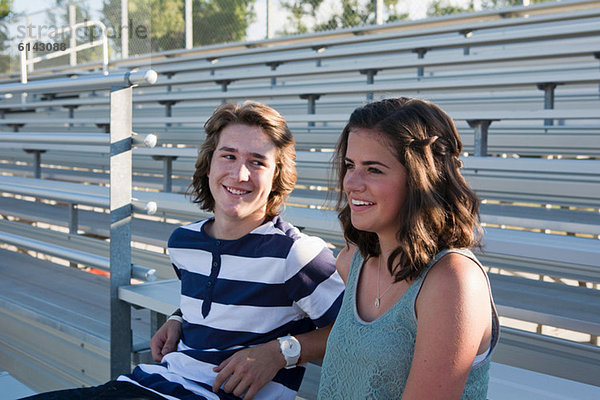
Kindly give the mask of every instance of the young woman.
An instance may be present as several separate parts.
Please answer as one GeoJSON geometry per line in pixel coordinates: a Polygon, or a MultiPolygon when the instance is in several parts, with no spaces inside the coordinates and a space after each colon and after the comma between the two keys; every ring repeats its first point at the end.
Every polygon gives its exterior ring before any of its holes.
{"type": "Polygon", "coordinates": [[[347,285],[341,310],[328,339],[319,392],[319,399],[485,399],[491,353],[498,339],[498,320],[485,271],[469,249],[479,244],[478,200],[460,173],[461,162],[459,158],[462,146],[458,133],[450,117],[434,104],[418,99],[396,98],[368,104],[354,111],[338,142],[336,163],[341,191],[338,203],[339,216],[347,244],[337,258],[337,269],[347,285]]]}

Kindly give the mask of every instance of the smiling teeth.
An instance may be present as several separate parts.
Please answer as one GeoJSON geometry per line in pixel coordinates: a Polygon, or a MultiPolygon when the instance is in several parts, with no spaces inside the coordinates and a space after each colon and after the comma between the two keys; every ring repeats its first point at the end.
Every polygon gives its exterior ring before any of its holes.
{"type": "Polygon", "coordinates": [[[232,188],[226,187],[227,190],[231,193],[236,195],[240,195],[245,194],[250,192],[247,191],[237,190],[232,188]]]}
{"type": "Polygon", "coordinates": [[[357,200],[352,200],[352,204],[354,205],[361,206],[368,205],[372,205],[375,203],[365,201],[357,200]]]}

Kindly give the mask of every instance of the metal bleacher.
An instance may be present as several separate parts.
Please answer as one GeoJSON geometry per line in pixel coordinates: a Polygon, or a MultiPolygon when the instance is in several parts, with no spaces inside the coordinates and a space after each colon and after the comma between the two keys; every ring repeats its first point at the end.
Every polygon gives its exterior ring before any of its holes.
{"type": "MultiPolygon", "coordinates": [[[[0,101],[0,327],[0,368],[36,391],[97,384],[128,370],[135,363],[149,360],[148,343],[152,333],[177,305],[178,285],[165,251],[167,236],[177,225],[207,217],[182,194],[190,182],[204,121],[221,101],[251,98],[271,105],[284,114],[297,140],[298,183],[283,212],[285,218],[308,233],[322,236],[335,250],[344,244],[333,208],[335,191],[330,164],[334,144],[351,110],[371,99],[404,95],[430,99],[441,105],[455,120],[464,142],[463,174],[482,200],[481,219],[485,227],[484,246],[478,255],[489,270],[493,293],[503,320],[502,334],[491,375],[490,398],[599,398],[600,388],[600,262],[600,72],[599,65],[600,3],[591,1],[569,1],[509,9],[513,18],[500,18],[504,11],[397,24],[356,35],[344,31],[269,42],[262,46],[226,45],[155,57],[152,67],[160,73],[158,81],[150,86],[146,72],[129,72],[129,68],[145,67],[144,59],[119,61],[105,78],[83,73],[68,79],[71,69],[38,74],[26,87],[10,79],[0,85],[0,94],[15,93],[0,101]],[[126,151],[126,176],[117,173],[120,148],[111,136],[118,131],[125,132],[132,151],[126,151]],[[131,90],[131,100],[116,110],[115,85],[131,90]],[[129,233],[116,231],[116,217],[125,219],[129,233]],[[157,147],[143,148],[151,141],[150,133],[158,135],[157,147]],[[25,103],[18,94],[28,92],[25,103]]],[[[311,364],[299,397],[314,399],[319,369],[311,364]]]]}

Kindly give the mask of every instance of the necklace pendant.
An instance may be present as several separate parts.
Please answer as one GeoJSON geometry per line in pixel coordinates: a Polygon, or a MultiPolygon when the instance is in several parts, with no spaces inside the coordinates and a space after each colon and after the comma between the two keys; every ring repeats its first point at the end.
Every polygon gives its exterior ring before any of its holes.
{"type": "Polygon", "coordinates": [[[379,297],[376,297],[374,303],[375,308],[379,308],[380,304],[380,300],[379,297]]]}

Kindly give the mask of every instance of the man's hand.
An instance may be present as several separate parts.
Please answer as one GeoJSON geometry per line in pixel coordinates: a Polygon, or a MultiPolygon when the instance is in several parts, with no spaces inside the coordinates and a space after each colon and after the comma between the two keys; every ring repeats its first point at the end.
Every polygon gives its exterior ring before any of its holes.
{"type": "Polygon", "coordinates": [[[166,321],[151,339],[150,346],[154,361],[160,362],[165,354],[176,351],[178,342],[182,334],[182,324],[176,320],[171,319],[166,321]]]}
{"type": "Polygon", "coordinates": [[[242,397],[246,400],[251,400],[262,387],[272,380],[280,369],[286,366],[285,360],[279,349],[279,344],[276,340],[261,345],[241,350],[222,362],[219,366],[213,369],[218,374],[214,381],[212,389],[216,393],[224,382],[223,390],[228,393],[233,393],[235,396],[242,397]]]}

